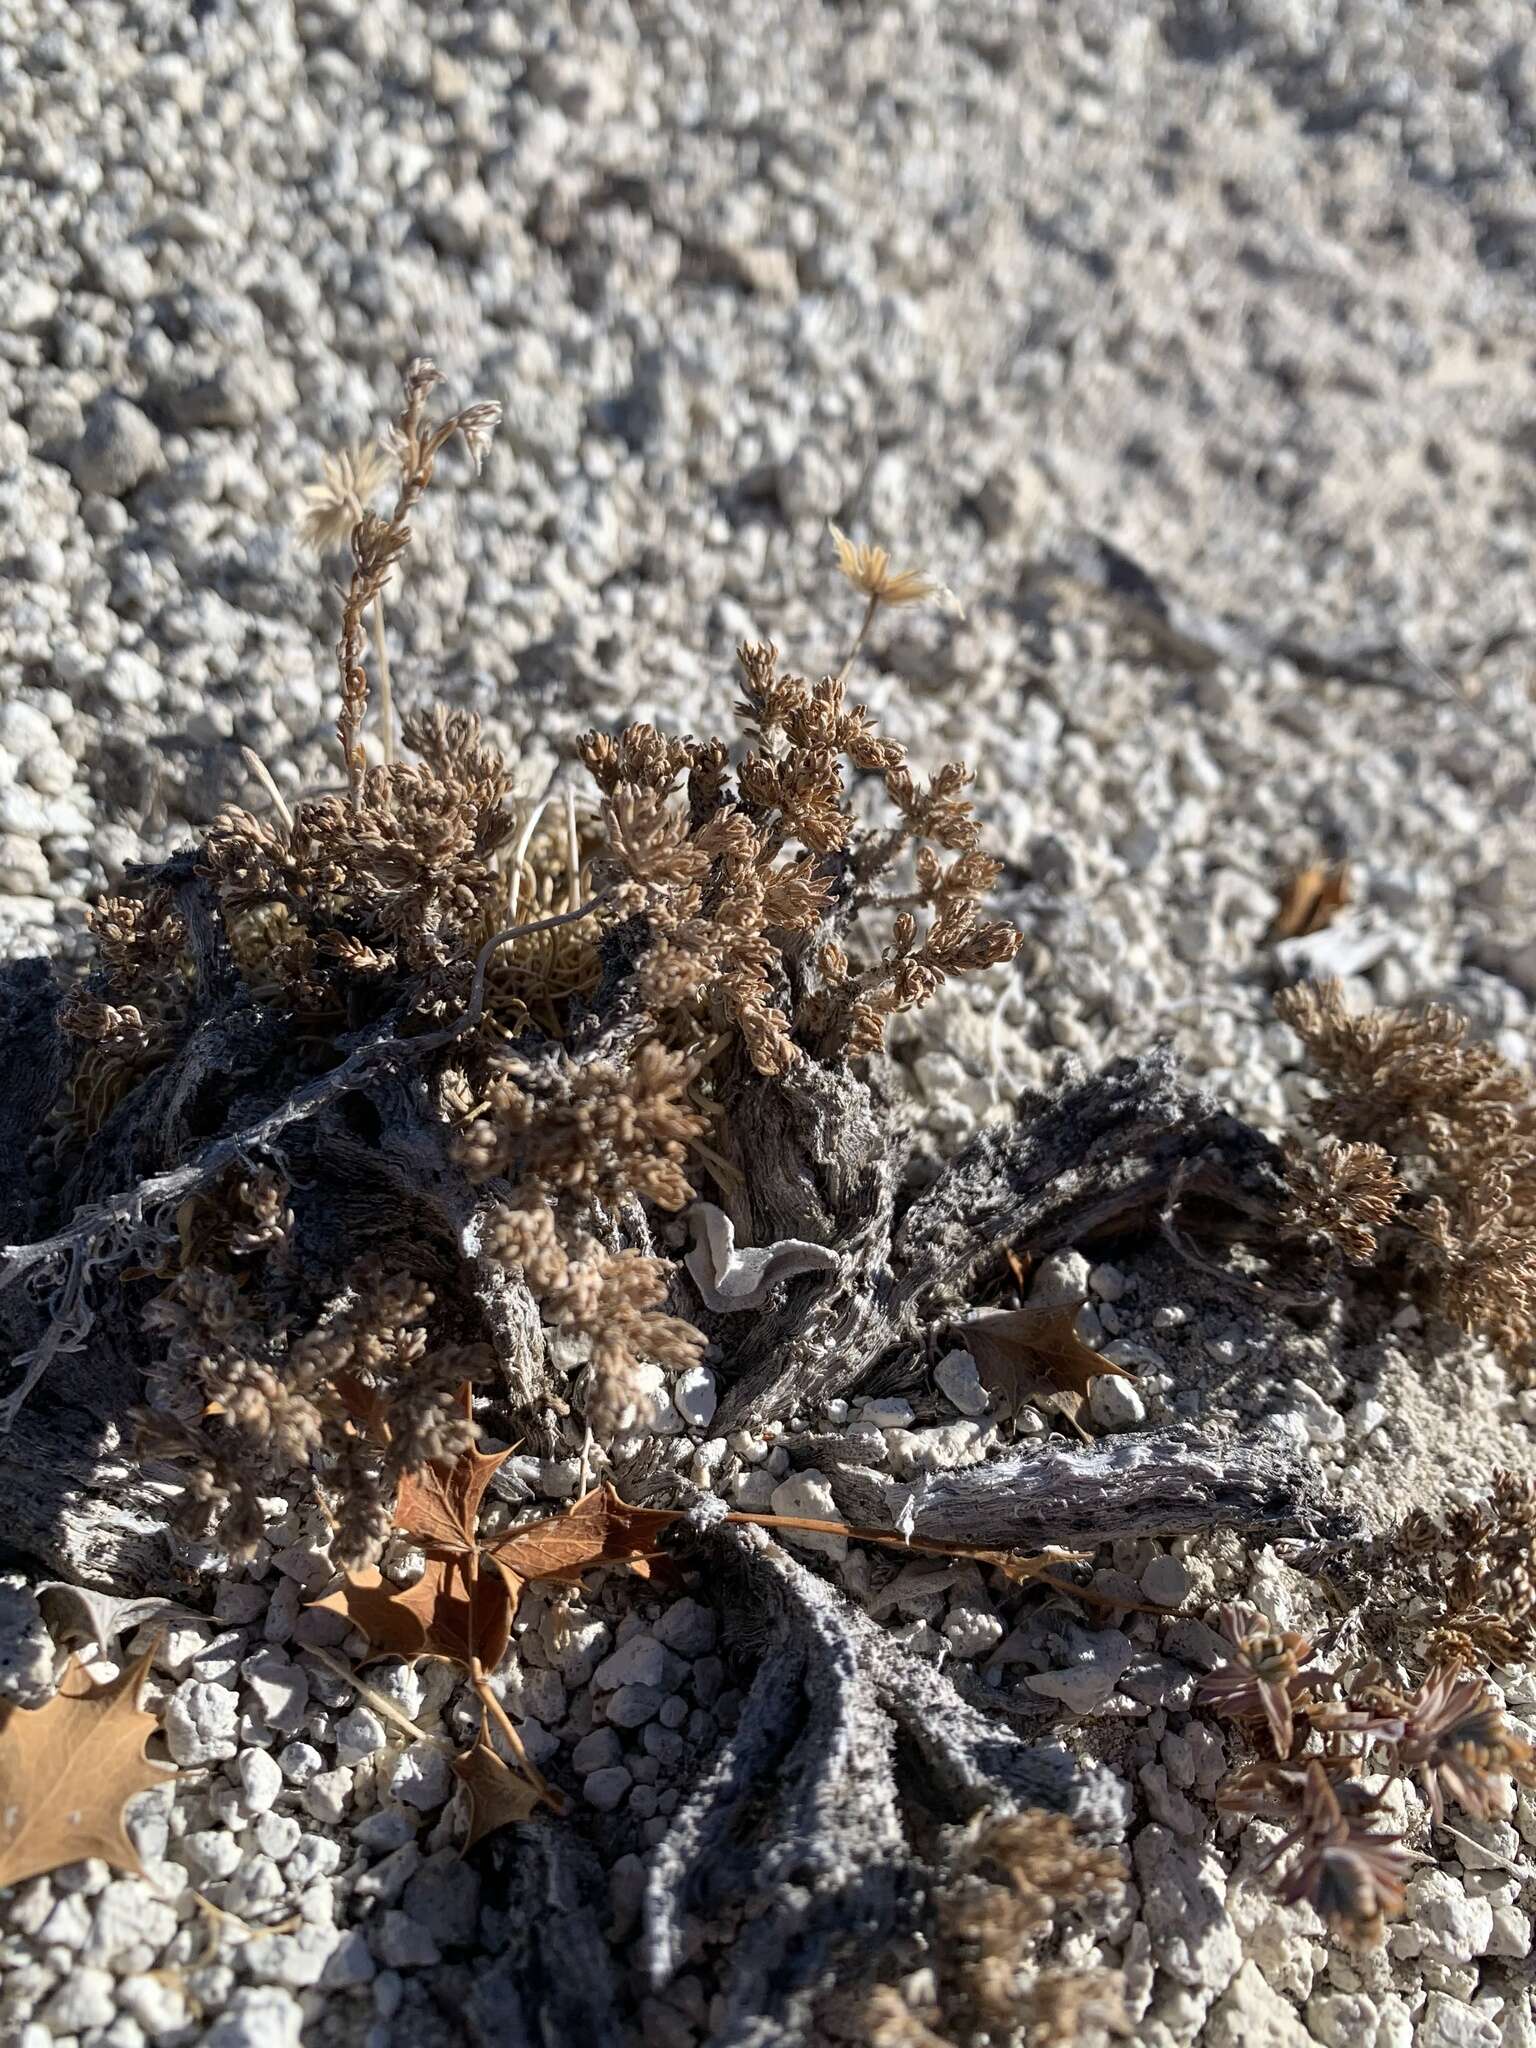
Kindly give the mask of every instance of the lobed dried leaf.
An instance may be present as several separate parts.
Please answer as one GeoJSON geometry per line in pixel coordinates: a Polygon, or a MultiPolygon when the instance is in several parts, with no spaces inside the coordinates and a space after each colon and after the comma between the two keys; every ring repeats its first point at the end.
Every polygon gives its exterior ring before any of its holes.
{"type": "Polygon", "coordinates": [[[0,1888],[94,1856],[133,1875],[143,1875],[143,1865],[125,1830],[123,1812],[127,1800],[174,1777],[173,1767],[147,1759],[144,1748],[159,1724],[139,1703],[158,1642],[108,1685],[92,1686],[76,1659],[70,1659],[54,1698],[39,1709],[8,1708],[0,1722],[0,1888]]]}
{"type": "Polygon", "coordinates": [[[1002,1415],[1013,1416],[1028,1402],[1053,1407],[1083,1436],[1079,1417],[1093,1378],[1105,1375],[1134,1379],[1134,1374],[1092,1349],[1077,1333],[1076,1322],[1083,1300],[1058,1304],[1029,1304],[976,1317],[961,1326],[961,1337],[977,1364],[978,1374],[1002,1415]]]}

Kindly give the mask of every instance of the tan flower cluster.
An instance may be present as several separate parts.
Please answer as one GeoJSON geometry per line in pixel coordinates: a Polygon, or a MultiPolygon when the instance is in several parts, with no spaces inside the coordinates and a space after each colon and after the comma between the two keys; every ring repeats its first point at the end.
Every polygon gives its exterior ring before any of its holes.
{"type": "Polygon", "coordinates": [[[1536,1100],[1528,1080],[1492,1048],[1469,1040],[1465,1019],[1439,1006],[1416,1012],[1348,1012],[1337,982],[1283,989],[1276,997],[1277,1014],[1297,1033],[1328,1088],[1313,1117],[1327,1137],[1310,1161],[1292,1155],[1293,1221],[1331,1235],[1350,1258],[1373,1259],[1378,1235],[1392,1223],[1396,1250],[1406,1258],[1427,1305],[1514,1355],[1536,1343],[1536,1100]]]}
{"type": "Polygon", "coordinates": [[[738,709],[753,746],[740,764],[732,796],[723,741],[668,743],[644,726],[611,740],[589,735],[582,755],[606,797],[605,822],[627,909],[645,919],[651,945],[636,967],[641,994],[675,1035],[736,1030],[758,1072],[780,1074],[803,1052],[858,1056],[879,1049],[889,1016],[928,1001],[945,979],[1010,958],[1019,941],[1013,927],[983,919],[976,902],[996,881],[999,866],[977,850],[978,826],[961,793],[970,774],[952,763],[919,789],[897,744],[879,737],[862,708],[847,706],[840,676],[813,684],[780,673],[772,646],[748,645],[738,650],[744,689],[738,709]],[[843,763],[881,777],[899,821],[882,832],[860,832],[847,798],[843,763]],[[836,933],[862,911],[896,910],[892,942],[874,964],[854,971],[836,933]],[[875,884],[913,844],[917,889],[905,897],[880,897],[875,884]],[[946,867],[935,848],[957,854],[946,867]],[[930,912],[921,929],[914,907],[930,912]]]}
{"type": "Polygon", "coordinates": [[[354,446],[323,458],[321,480],[304,487],[305,511],[298,526],[301,537],[318,551],[348,543],[353,528],[386,485],[396,478],[396,465],[378,442],[354,446]]]}
{"type": "Polygon", "coordinates": [[[1292,1141],[1285,1154],[1290,1200],[1283,1219],[1290,1228],[1328,1240],[1351,1264],[1369,1264],[1377,1255],[1380,1233],[1395,1216],[1401,1191],[1389,1154],[1380,1146],[1324,1137],[1310,1153],[1292,1141]]]}
{"type": "Polygon", "coordinates": [[[262,1503],[295,1470],[314,1472],[336,1506],[335,1555],[352,1566],[373,1560],[390,1532],[390,1508],[402,1473],[465,1448],[470,1432],[455,1394],[465,1381],[484,1376],[490,1361],[486,1346],[434,1340],[431,1327],[435,1296],[426,1282],[363,1261],[344,1279],[337,1300],[311,1327],[295,1329],[255,1260],[283,1242],[292,1223],[284,1185],[265,1174],[228,1184],[197,1202],[183,1219],[183,1263],[146,1310],[146,1326],[162,1335],[164,1364],[179,1399],[139,1415],[141,1448],[187,1466],[179,1527],[190,1536],[212,1535],[236,1556],[249,1553],[265,1525],[262,1503]],[[384,1456],[361,1438],[352,1421],[361,1387],[385,1420],[389,1442],[384,1456]]]}
{"type": "Polygon", "coordinates": [[[136,1084],[170,1058],[184,1036],[189,1022],[191,986],[184,958],[185,928],[168,889],[150,886],[143,895],[110,897],[87,913],[87,925],[95,945],[97,968],[86,980],[68,991],[59,1009],[59,1026],[79,1046],[65,1101],[56,1117],[62,1138],[93,1135],[136,1084]]]}
{"type": "Polygon", "coordinates": [[[511,1056],[501,1059],[486,1091],[484,1111],[456,1135],[455,1155],[477,1182],[500,1175],[533,1194],[576,1197],[579,1202],[609,1204],[633,1194],[669,1211],[681,1208],[694,1194],[685,1172],[688,1143],[704,1132],[708,1119],[688,1105],[689,1063],[654,1040],[643,1043],[627,1066],[603,1059],[534,1070],[511,1056]]]}
{"type": "Polygon", "coordinates": [[[494,859],[516,831],[517,817],[507,806],[513,777],[498,753],[484,742],[475,715],[436,708],[404,719],[404,734],[418,761],[366,768],[352,798],[322,796],[298,805],[290,823],[226,810],[206,836],[202,859],[220,900],[232,949],[251,983],[280,990],[302,1010],[323,1013],[345,1007],[345,982],[471,961],[505,906],[509,884],[494,859]]]}
{"type": "Polygon", "coordinates": [[[952,2042],[978,2043],[1019,2037],[1038,2044],[1081,2043],[1121,2029],[1123,2007],[1119,1979],[1107,1972],[1072,1973],[1038,1967],[1038,1946],[1067,1910],[1122,1888],[1126,1874],[1122,1856],[1087,1843],[1066,1816],[1033,1810],[1007,1815],[982,1813],[966,1828],[955,1849],[953,1876],[938,1898],[934,1950],[935,1999],[918,2010],[888,1986],[873,1994],[865,2011],[873,2041],[883,2048],[949,2048],[952,2042]]]}

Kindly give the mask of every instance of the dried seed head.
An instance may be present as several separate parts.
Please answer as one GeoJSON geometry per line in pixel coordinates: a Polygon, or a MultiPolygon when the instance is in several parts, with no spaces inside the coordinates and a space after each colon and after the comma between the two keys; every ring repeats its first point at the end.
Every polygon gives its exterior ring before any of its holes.
{"type": "Polygon", "coordinates": [[[1234,1661],[1219,1666],[1202,1680],[1198,1696],[1222,1717],[1243,1720],[1262,1718],[1266,1722],[1279,1758],[1289,1757],[1294,1739],[1294,1709],[1308,1694],[1303,1668],[1313,1657],[1312,1641],[1297,1632],[1276,1631],[1265,1616],[1254,1609],[1230,1604],[1221,1609],[1222,1629],[1235,1650],[1234,1661]]]}
{"type": "Polygon", "coordinates": [[[878,545],[854,542],[834,524],[828,522],[839,570],[861,593],[874,602],[895,606],[937,601],[958,612],[960,608],[950,591],[915,570],[894,570],[888,550],[878,545]]]}
{"type": "Polygon", "coordinates": [[[1531,1745],[1513,1731],[1483,1681],[1444,1669],[1434,1672],[1402,1706],[1401,1735],[1395,1743],[1396,1757],[1406,1771],[1417,1772],[1437,1822],[1443,1819],[1444,1798],[1451,1795],[1474,1817],[1487,1819],[1513,1775],[1530,1782],[1536,1761],[1531,1745]]]}
{"type": "Polygon", "coordinates": [[[300,537],[318,552],[347,544],[353,527],[381,490],[394,479],[394,466],[387,452],[376,442],[362,443],[323,458],[320,480],[303,488],[306,507],[299,524],[300,537]]]}

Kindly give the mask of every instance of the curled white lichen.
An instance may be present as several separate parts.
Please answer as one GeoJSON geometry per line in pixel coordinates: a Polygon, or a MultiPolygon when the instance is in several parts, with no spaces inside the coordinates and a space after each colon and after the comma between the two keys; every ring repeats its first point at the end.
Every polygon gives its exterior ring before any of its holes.
{"type": "Polygon", "coordinates": [[[832,1273],[841,1264],[835,1250],[802,1239],[784,1239],[765,1247],[737,1248],[733,1221],[717,1205],[701,1200],[691,1205],[689,1215],[696,1238],[684,1262],[707,1308],[715,1313],[735,1313],[760,1307],[775,1284],[809,1273],[832,1273]]]}

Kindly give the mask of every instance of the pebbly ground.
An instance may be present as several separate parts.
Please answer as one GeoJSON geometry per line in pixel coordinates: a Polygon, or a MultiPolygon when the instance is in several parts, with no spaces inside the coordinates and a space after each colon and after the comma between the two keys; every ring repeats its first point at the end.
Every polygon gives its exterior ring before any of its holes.
{"type": "MultiPolygon", "coordinates": [[[[390,627],[402,693],[473,703],[543,784],[583,725],[640,715],[700,732],[727,720],[736,640],[766,634],[814,673],[841,652],[854,620],[823,535],[828,515],[951,583],[968,615],[891,614],[873,636],[860,693],[925,758],[966,755],[1007,868],[1000,900],[1028,935],[1017,964],[934,1008],[898,1051],[937,1148],[950,1150],[1027,1086],[1170,1035],[1192,1069],[1266,1124],[1290,1118],[1305,1092],[1268,1000],[1277,971],[1339,968],[1359,1001],[1454,1000],[1513,1058],[1529,1063],[1535,983],[1529,512],[1536,483],[1536,50],[1521,0],[1429,8],[1371,0],[1086,0],[697,7],[12,0],[0,7],[0,944],[77,952],[83,902],[230,800],[256,801],[243,745],[290,791],[328,781],[334,573],[294,538],[301,485],[392,411],[399,364],[421,350],[507,415],[482,481],[429,504],[390,627]],[[1283,874],[1318,853],[1349,858],[1358,905],[1323,945],[1279,961],[1263,939],[1283,874]]],[[[147,1882],[82,1865],[0,1901],[0,2038],[21,2048],[415,2043],[462,2039],[477,1958],[498,1948],[502,1905],[455,1856],[442,1757],[391,1719],[450,1734],[463,1707],[439,1672],[376,1668],[372,1705],[333,1669],[350,1647],[300,1600],[326,1582],[321,1530],[275,1500],[265,1556],[165,1639],[157,1679],[182,1783],[137,1820],[147,1882]]],[[[1422,1871],[1384,1954],[1362,1965],[1252,1880],[1258,1850],[1201,1806],[1225,1764],[1219,1735],[1187,1710],[1210,1645],[1199,1624],[1023,1622],[971,1571],[924,1560],[892,1575],[856,1549],[834,1569],[917,1653],[963,1661],[1010,1698],[1112,1723],[1111,1757],[1138,1794],[1134,1891],[1071,1952],[1124,1969],[1138,2039],[1213,2047],[1527,2048],[1536,1807],[1463,1833],[1454,1862],[1422,1871]]],[[[1536,1408],[1491,1360],[1405,1318],[1392,1344],[1274,1374],[1219,1296],[1167,1291],[1133,1263],[1090,1275],[1100,1335],[1140,1363],[1138,1384],[1098,1381],[1098,1426],[1240,1412],[1301,1437],[1377,1522],[1536,1459],[1536,1408]]],[[[610,1855],[616,1937],[632,1923],[641,1860],[739,1697],[707,1612],[614,1578],[582,1604],[527,1603],[503,1684],[530,1747],[583,1796],[610,1855]]],[[[896,1482],[999,1440],[957,1367],[908,1402],[830,1416],[896,1482]]],[[[1252,1590],[1280,1619],[1314,1619],[1307,1588],[1274,1555],[1216,1545],[1180,1558],[1129,1547],[1105,1566],[1160,1600],[1252,1590]]],[[[706,1391],[689,1420],[697,1475],[740,1503],[815,1510],[826,1484],[782,1442],[711,1438],[706,1391]]],[[[43,1684],[71,1611],[0,1588],[8,1690],[43,1684]]],[[[709,1986],[693,1973],[642,2012],[648,2043],[707,2041],[709,1986]]],[[[507,1508],[570,1497],[578,1474],[524,1460],[507,1467],[507,1508]]]]}

